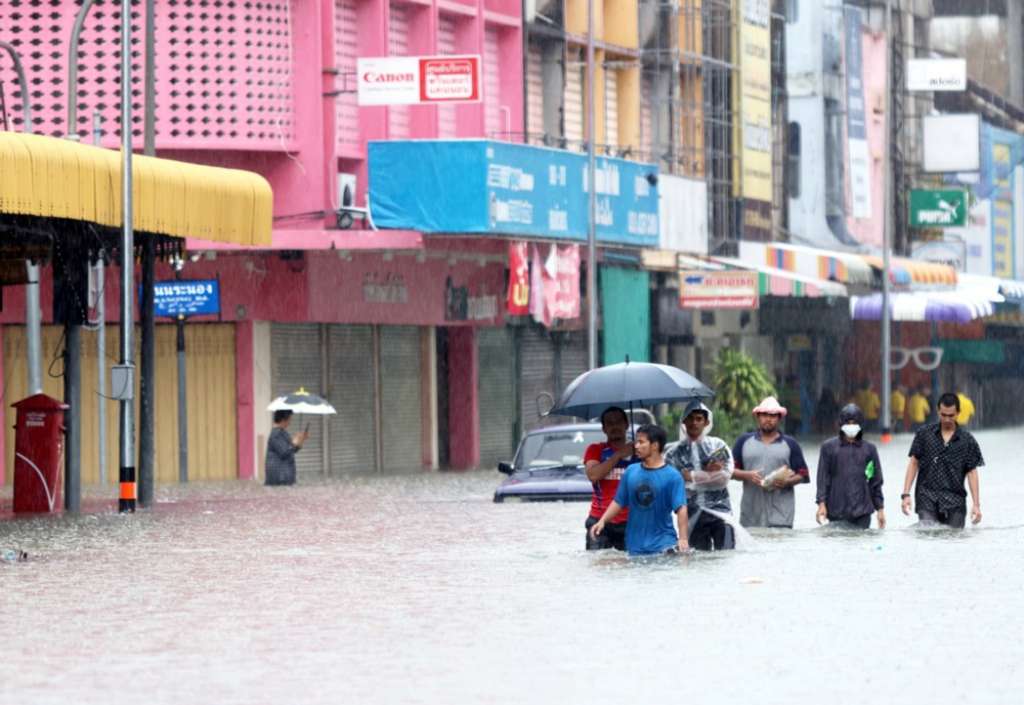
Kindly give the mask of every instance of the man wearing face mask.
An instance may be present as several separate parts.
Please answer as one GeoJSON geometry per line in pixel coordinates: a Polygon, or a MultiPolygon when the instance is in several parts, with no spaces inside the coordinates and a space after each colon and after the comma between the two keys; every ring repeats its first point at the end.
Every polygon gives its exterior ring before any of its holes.
{"type": "Polygon", "coordinates": [[[871,443],[863,440],[863,414],[856,404],[848,404],[839,413],[840,435],[829,439],[821,447],[817,472],[817,508],[816,519],[820,525],[826,520],[853,528],[870,529],[872,512],[877,513],[878,528],[885,528],[882,469],[876,447],[871,443]]]}

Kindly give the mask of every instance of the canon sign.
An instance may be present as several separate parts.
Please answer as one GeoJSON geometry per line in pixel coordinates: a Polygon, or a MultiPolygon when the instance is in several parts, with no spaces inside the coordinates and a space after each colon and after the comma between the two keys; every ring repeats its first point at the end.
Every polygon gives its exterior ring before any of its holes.
{"type": "Polygon", "coordinates": [[[418,81],[416,73],[379,73],[368,71],[362,75],[362,80],[369,83],[389,83],[412,82],[418,81]]]}
{"type": "Polygon", "coordinates": [[[370,106],[404,105],[447,102],[478,102],[481,98],[481,61],[478,55],[460,56],[359,58],[357,68],[359,106],[370,106]]]}

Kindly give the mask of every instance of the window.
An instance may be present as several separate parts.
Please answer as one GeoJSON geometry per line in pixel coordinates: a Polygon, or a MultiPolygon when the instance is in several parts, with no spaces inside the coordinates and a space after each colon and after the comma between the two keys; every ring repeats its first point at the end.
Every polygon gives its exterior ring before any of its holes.
{"type": "Polygon", "coordinates": [[[798,122],[790,122],[787,127],[787,161],[785,178],[789,197],[795,199],[800,197],[801,188],[800,171],[801,143],[801,130],[798,122]]]}

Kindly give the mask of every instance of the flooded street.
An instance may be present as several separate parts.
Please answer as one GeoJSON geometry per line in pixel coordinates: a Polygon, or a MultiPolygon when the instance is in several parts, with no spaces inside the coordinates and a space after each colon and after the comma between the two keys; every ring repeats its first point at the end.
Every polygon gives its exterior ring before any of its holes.
{"type": "MultiPolygon", "coordinates": [[[[492,504],[496,471],[331,481],[284,489],[241,483],[159,488],[157,510],[126,517],[110,513],[56,519],[4,520],[0,525],[0,547],[24,548],[33,558],[26,564],[0,564],[5,621],[0,657],[4,667],[3,703],[571,703],[676,699],[723,703],[926,702],[1017,703],[1024,676],[1017,654],[1024,607],[1022,551],[1024,490],[1017,479],[1020,429],[977,433],[988,464],[982,475],[983,524],[960,533],[914,531],[898,508],[909,435],[882,449],[889,530],[836,535],[815,527],[812,488],[797,487],[797,530],[757,534],[752,549],[682,560],[627,561],[621,554],[583,552],[584,504],[492,504]]],[[[808,449],[813,470],[818,452],[808,449]]]]}

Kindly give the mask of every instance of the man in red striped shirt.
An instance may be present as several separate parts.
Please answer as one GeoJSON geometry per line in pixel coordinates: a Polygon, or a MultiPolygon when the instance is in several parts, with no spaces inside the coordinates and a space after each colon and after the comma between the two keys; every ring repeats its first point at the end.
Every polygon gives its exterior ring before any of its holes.
{"type": "Polygon", "coordinates": [[[584,461],[587,476],[593,484],[594,490],[590,512],[585,524],[587,532],[586,550],[598,550],[610,548],[625,550],[625,530],[629,512],[625,508],[607,525],[600,535],[593,538],[590,534],[590,527],[597,523],[614,498],[625,469],[635,461],[633,443],[627,441],[629,423],[626,413],[622,408],[613,406],[606,409],[601,416],[602,429],[606,436],[606,442],[592,444],[585,450],[584,461]]]}

